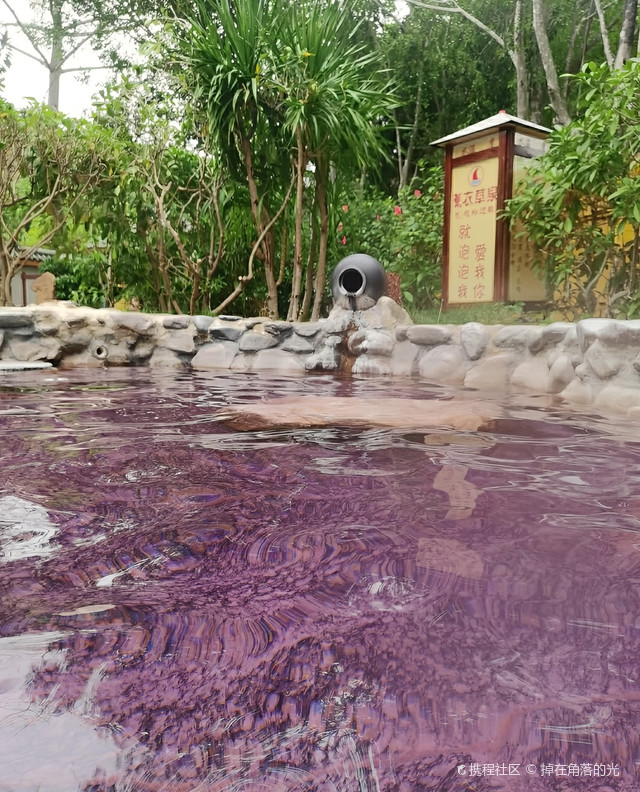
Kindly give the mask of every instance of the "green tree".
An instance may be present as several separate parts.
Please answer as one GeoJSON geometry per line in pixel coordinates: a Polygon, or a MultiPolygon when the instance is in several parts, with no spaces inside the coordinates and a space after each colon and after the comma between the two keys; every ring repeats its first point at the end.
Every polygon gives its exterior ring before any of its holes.
{"type": "MultiPolygon", "coordinates": [[[[290,44],[273,49],[284,56],[276,62],[272,79],[284,105],[283,129],[290,135],[296,174],[296,201],[291,295],[287,317],[291,321],[306,315],[306,309],[301,305],[303,282],[303,236],[305,176],[314,180],[316,189],[311,214],[317,210],[320,215],[320,225],[313,316],[318,317],[324,284],[328,231],[326,223],[329,169],[326,165],[340,162],[342,169],[348,162],[352,174],[356,175],[385,156],[379,119],[389,114],[396,102],[389,83],[381,69],[378,52],[367,52],[364,44],[353,41],[354,32],[353,21],[344,6],[334,3],[324,5],[314,2],[291,5],[285,18],[281,38],[290,44]]],[[[307,278],[307,293],[311,278],[307,278]]]]}
{"type": "MultiPolygon", "coordinates": [[[[182,78],[185,91],[206,114],[206,132],[213,149],[221,151],[231,171],[240,163],[244,170],[256,232],[255,253],[261,261],[266,280],[268,315],[278,316],[278,289],[280,278],[276,276],[276,244],[290,196],[296,190],[291,298],[287,315],[295,319],[310,303],[310,287],[300,303],[303,278],[303,226],[305,210],[305,178],[316,182],[312,213],[318,211],[320,218],[313,316],[318,314],[323,289],[328,229],[327,202],[329,173],[336,160],[361,165],[383,154],[376,130],[390,105],[389,89],[372,74],[375,57],[364,53],[363,45],[353,44],[353,20],[339,4],[310,3],[299,6],[267,0],[238,0],[231,6],[227,0],[218,0],[210,6],[201,7],[198,18],[187,20],[179,31],[179,62],[184,69],[182,78]]],[[[252,256],[246,276],[238,283],[235,297],[253,277],[252,256]]]]}
{"type": "Polygon", "coordinates": [[[581,102],[576,120],[552,133],[548,153],[534,161],[507,210],[510,218],[521,218],[530,237],[541,251],[539,265],[545,268],[549,283],[560,292],[564,304],[590,314],[603,304],[608,315],[622,314],[635,315],[640,307],[640,284],[637,277],[640,264],[640,192],[638,188],[640,148],[640,61],[631,59],[622,69],[611,71],[608,65],[587,64],[573,79],[579,88],[581,102]]]}
{"type": "MultiPolygon", "coordinates": [[[[493,0],[409,0],[411,6],[430,10],[439,16],[443,25],[449,24],[453,16],[463,20],[508,56],[514,75],[516,113],[522,117],[539,120],[545,100],[540,97],[545,92],[558,123],[567,125],[572,115],[572,98],[567,93],[572,83],[561,74],[578,71],[584,62],[606,58],[611,68],[619,68],[631,55],[636,33],[637,0],[617,0],[604,6],[600,0],[559,1],[551,4],[543,0],[532,0],[531,5],[518,0],[512,4],[498,3],[493,0]],[[613,53],[612,40],[618,34],[617,52],[613,53]]],[[[457,50],[451,57],[459,56],[457,50]]]]}
{"type": "Polygon", "coordinates": [[[232,288],[229,263],[238,247],[246,252],[248,243],[237,213],[230,212],[230,204],[236,188],[222,172],[217,159],[203,149],[191,134],[189,121],[177,121],[181,108],[149,82],[141,83],[124,78],[105,90],[95,112],[96,123],[111,131],[118,145],[111,179],[96,196],[94,226],[108,252],[114,277],[143,302],[144,307],[176,312],[221,311],[232,288]],[[234,239],[227,245],[226,228],[232,228],[234,239]]]}
{"type": "Polygon", "coordinates": [[[68,118],[43,106],[33,104],[23,111],[17,111],[8,103],[0,100],[0,305],[12,305],[11,281],[38,248],[54,243],[68,232],[69,228],[81,221],[87,210],[87,199],[90,193],[106,176],[111,148],[110,136],[88,122],[68,118]]]}
{"type": "Polygon", "coordinates": [[[12,52],[19,52],[39,64],[49,73],[47,104],[53,109],[59,109],[61,75],[74,72],[85,73],[93,70],[122,67],[128,60],[123,54],[123,39],[135,44],[149,39],[149,21],[166,13],[166,9],[153,0],[138,0],[134,3],[124,0],[37,0],[32,4],[33,20],[24,15],[24,5],[12,0],[0,0],[12,21],[0,24],[3,31],[3,42],[9,57],[12,52]],[[91,50],[100,54],[103,65],[78,64],[78,58],[89,54],[91,50]]]}

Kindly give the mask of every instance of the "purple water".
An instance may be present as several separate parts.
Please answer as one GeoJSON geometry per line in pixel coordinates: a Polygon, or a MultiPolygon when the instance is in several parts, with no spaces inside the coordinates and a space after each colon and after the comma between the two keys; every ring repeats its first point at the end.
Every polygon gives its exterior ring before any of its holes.
{"type": "Polygon", "coordinates": [[[640,753],[640,430],[594,416],[575,416],[542,400],[511,401],[492,432],[327,429],[237,433],[215,419],[224,406],[291,394],[448,398],[450,393],[409,382],[345,381],[322,375],[299,379],[120,370],[3,374],[0,394],[0,792],[227,792],[390,792],[519,790],[638,790],[640,753]]]}

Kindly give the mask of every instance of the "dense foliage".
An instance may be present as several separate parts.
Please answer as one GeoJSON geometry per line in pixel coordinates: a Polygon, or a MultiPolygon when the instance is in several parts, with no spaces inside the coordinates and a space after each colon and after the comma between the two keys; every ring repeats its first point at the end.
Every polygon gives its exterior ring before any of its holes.
{"type": "MultiPolygon", "coordinates": [[[[37,58],[61,69],[61,56],[73,51],[80,31],[97,46],[108,42],[116,29],[143,43],[141,64],[118,73],[97,100],[92,121],[76,121],[35,105],[21,112],[4,103],[0,115],[0,225],[1,303],[11,303],[9,284],[31,250],[54,246],[58,257],[47,266],[58,276],[58,295],[94,305],[131,304],[158,311],[263,314],[294,319],[320,316],[327,307],[327,274],[344,254],[368,251],[401,276],[405,306],[427,310],[440,300],[442,201],[441,153],[429,145],[433,139],[504,109],[541,123],[556,124],[549,153],[539,161],[508,213],[520,217],[545,256],[538,262],[566,302],[584,311],[634,314],[640,305],[638,282],[638,63],[629,58],[636,36],[637,0],[589,0],[503,4],[493,0],[411,0],[408,12],[400,19],[392,3],[369,0],[308,0],[295,4],[279,0],[175,0],[168,5],[149,0],[136,6],[111,0],[107,7],[89,0],[60,0],[42,6],[42,21],[28,29],[37,58]]],[[[7,29],[4,55],[13,45],[13,31],[7,29]]]]}
{"type": "Polygon", "coordinates": [[[552,132],[548,154],[533,163],[509,209],[511,216],[521,218],[540,251],[539,265],[545,268],[549,282],[556,288],[558,304],[589,314],[602,310],[608,315],[636,315],[640,309],[640,283],[638,276],[640,257],[640,60],[630,60],[622,69],[612,72],[607,67],[588,64],[573,79],[580,90],[579,116],[570,125],[552,132]]]}

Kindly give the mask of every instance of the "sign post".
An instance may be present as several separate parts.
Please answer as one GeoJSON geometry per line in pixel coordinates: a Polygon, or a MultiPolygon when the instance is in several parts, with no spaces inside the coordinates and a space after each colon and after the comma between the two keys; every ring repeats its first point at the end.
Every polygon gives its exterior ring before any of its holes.
{"type": "Polygon", "coordinates": [[[528,160],[545,152],[549,129],[502,112],[432,143],[445,149],[445,199],[443,277],[443,302],[445,306],[475,303],[514,301],[521,302],[540,302],[546,298],[546,288],[541,276],[532,269],[533,248],[517,227],[510,232],[508,221],[500,217],[506,201],[512,197],[514,186],[521,176],[528,160]]]}

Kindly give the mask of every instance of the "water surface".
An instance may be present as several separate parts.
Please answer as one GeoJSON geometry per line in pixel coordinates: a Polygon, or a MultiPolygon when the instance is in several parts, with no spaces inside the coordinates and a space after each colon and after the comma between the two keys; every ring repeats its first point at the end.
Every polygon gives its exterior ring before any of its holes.
{"type": "Polygon", "coordinates": [[[451,399],[452,392],[408,381],[339,380],[325,375],[297,378],[120,370],[4,374],[0,384],[0,792],[227,792],[402,792],[484,790],[638,790],[640,753],[640,430],[594,415],[574,415],[544,400],[512,400],[491,432],[330,428],[235,432],[216,419],[230,405],[290,395],[451,399]]]}

